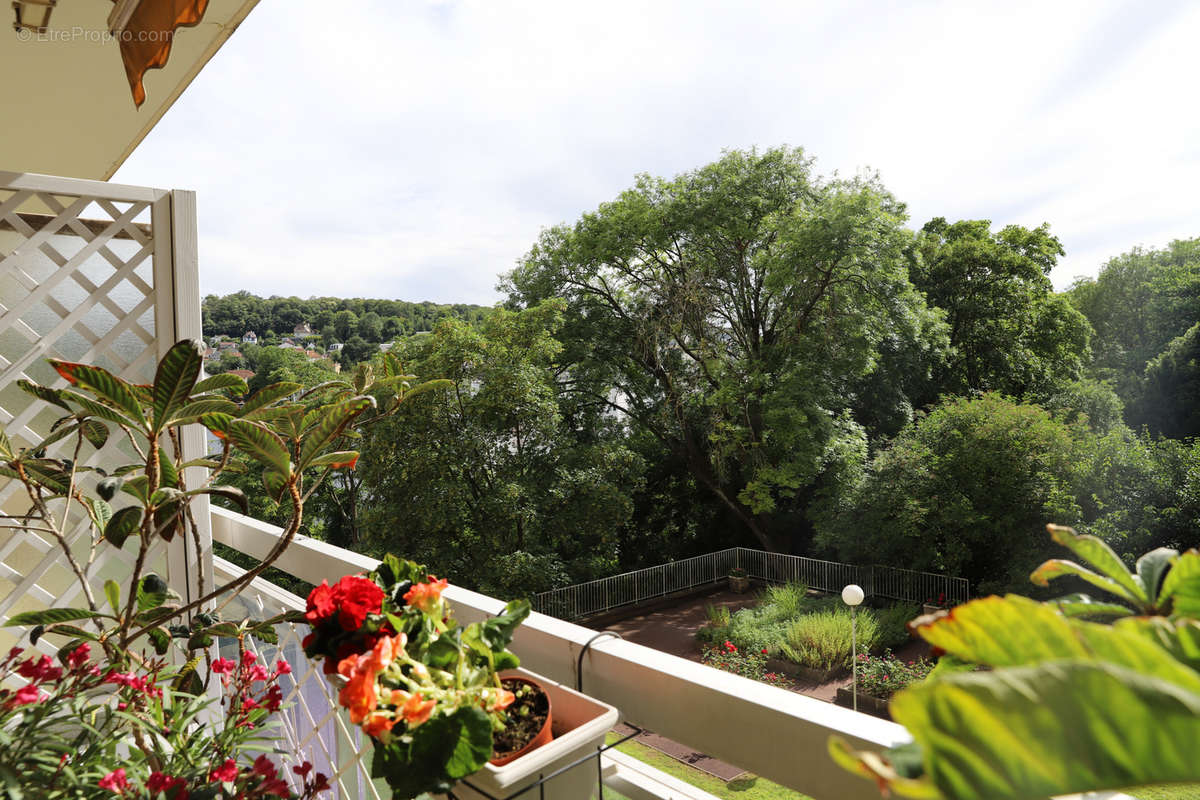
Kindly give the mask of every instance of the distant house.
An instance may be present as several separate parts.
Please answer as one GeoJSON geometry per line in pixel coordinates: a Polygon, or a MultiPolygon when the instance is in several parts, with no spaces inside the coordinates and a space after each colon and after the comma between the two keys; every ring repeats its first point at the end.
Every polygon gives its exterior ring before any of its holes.
{"type": "Polygon", "coordinates": [[[253,371],[244,369],[240,369],[236,370],[232,370],[227,373],[240,377],[248,382],[255,377],[255,373],[253,371]]]}
{"type": "Polygon", "coordinates": [[[247,331],[242,338],[242,343],[253,344],[257,344],[258,338],[255,332],[251,331],[247,331]]]}
{"type": "Polygon", "coordinates": [[[311,360],[317,360],[326,357],[321,353],[311,349],[305,350],[305,355],[311,360]]]}
{"type": "Polygon", "coordinates": [[[294,327],[293,332],[294,336],[302,337],[313,336],[315,335],[307,322],[302,322],[294,327]]]}
{"type": "Polygon", "coordinates": [[[236,348],[237,344],[236,342],[229,340],[223,340],[218,343],[218,349],[222,351],[236,348]]]}
{"type": "Polygon", "coordinates": [[[333,353],[340,352],[344,347],[344,343],[333,343],[329,345],[329,352],[333,353]]]}

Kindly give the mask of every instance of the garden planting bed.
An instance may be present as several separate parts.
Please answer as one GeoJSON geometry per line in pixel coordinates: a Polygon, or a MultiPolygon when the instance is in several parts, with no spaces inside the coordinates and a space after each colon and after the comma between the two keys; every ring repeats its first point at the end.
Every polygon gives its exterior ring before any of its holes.
{"type": "MultiPolygon", "coordinates": [[[[882,699],[859,692],[857,702],[857,710],[890,721],[889,700],[882,699]]],[[[836,694],[835,703],[840,706],[847,708],[853,708],[853,690],[849,687],[839,687],[836,694]]]]}

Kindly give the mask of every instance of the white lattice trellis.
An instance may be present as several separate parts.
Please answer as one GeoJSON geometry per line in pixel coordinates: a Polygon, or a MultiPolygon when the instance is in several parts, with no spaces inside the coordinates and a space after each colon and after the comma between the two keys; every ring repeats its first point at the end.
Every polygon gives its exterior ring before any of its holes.
{"type": "MultiPolygon", "coordinates": [[[[280,740],[277,746],[288,766],[288,777],[298,789],[298,784],[289,766],[307,760],[313,763],[315,770],[326,774],[335,787],[337,798],[363,800],[382,800],[391,794],[371,780],[369,770],[371,747],[359,728],[350,724],[345,714],[340,712],[335,693],[317,665],[303,655],[302,639],[310,630],[304,625],[283,624],[275,626],[279,645],[268,645],[251,640],[251,647],[270,664],[277,658],[285,658],[293,667],[289,686],[285,685],[285,703],[280,740]]],[[[262,579],[255,579],[224,612],[228,617],[264,619],[284,612],[305,609],[305,600],[262,579]]],[[[215,573],[218,581],[225,583],[241,575],[245,571],[218,557],[215,561],[215,573]]],[[[236,657],[232,651],[224,653],[227,657],[236,657]]]]}
{"type": "MultiPolygon", "coordinates": [[[[196,263],[194,198],[192,194],[0,171],[0,422],[18,447],[40,442],[59,414],[20,390],[15,383],[22,378],[43,384],[64,385],[44,360],[51,357],[96,364],[136,383],[151,382],[158,356],[180,337],[201,335],[196,263]]],[[[24,610],[81,604],[81,590],[53,539],[27,531],[0,530],[0,619],[24,610]]],[[[155,549],[151,564],[186,596],[191,594],[187,549],[180,543],[155,549]]],[[[126,554],[107,546],[100,548],[91,572],[94,585],[129,574],[126,554]]],[[[21,514],[28,505],[17,481],[0,483],[0,511],[21,514]]],[[[118,436],[87,460],[95,464],[125,463],[131,456],[118,436]]],[[[66,534],[75,547],[84,548],[86,528],[82,525],[66,534]]],[[[187,433],[185,447],[198,454],[204,445],[196,432],[187,433]]],[[[7,647],[14,632],[0,629],[0,646],[7,647]]],[[[196,507],[197,517],[207,529],[207,508],[196,507]]]]}

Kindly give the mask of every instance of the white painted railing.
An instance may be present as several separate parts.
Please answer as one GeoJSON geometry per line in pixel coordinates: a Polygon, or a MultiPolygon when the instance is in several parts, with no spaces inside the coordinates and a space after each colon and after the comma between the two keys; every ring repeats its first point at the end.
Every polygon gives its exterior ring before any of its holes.
{"type": "Polygon", "coordinates": [[[882,565],[854,565],[785,554],[736,547],[539,593],[532,600],[535,610],[558,618],[572,621],[721,582],[735,566],[745,569],[749,577],[771,583],[802,582],[812,589],[835,593],[851,582],[862,586],[867,596],[919,603],[941,601],[949,605],[961,604],[969,599],[969,582],[964,578],[908,570],[882,565]]]}
{"type": "MultiPolygon", "coordinates": [[[[607,636],[587,646],[597,632],[536,612],[518,630],[513,646],[527,668],[572,686],[580,676],[585,692],[616,706],[627,721],[816,798],[873,800],[879,796],[875,786],[836,767],[826,753],[829,736],[840,735],[859,747],[880,749],[908,740],[908,734],[898,725],[715,669],[633,643],[607,636]],[[581,676],[577,666],[586,646],[581,676]]],[[[373,569],[377,561],[306,537],[299,537],[275,566],[308,582],[335,581],[343,575],[373,569]]],[[[266,554],[280,532],[277,527],[219,508],[212,508],[213,540],[258,558],[266,554]]],[[[453,586],[446,592],[464,623],[500,612],[504,602],[453,586]]],[[[623,774],[615,762],[608,764],[611,775],[623,774]]]]}

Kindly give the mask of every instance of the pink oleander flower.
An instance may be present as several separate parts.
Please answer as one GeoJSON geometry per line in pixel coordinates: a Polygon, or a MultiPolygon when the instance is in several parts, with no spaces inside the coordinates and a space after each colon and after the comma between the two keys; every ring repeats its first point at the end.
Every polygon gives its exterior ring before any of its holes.
{"type": "Polygon", "coordinates": [[[239,772],[238,768],[234,759],[229,758],[219,767],[211,771],[209,778],[210,782],[214,782],[231,783],[237,779],[239,772]]]}
{"type": "Polygon", "coordinates": [[[98,784],[100,788],[106,789],[118,793],[123,793],[129,785],[124,768],[118,768],[99,780],[98,784]]]}
{"type": "Polygon", "coordinates": [[[217,674],[222,674],[231,673],[237,664],[232,660],[221,657],[215,660],[212,664],[211,671],[217,674]]]}

